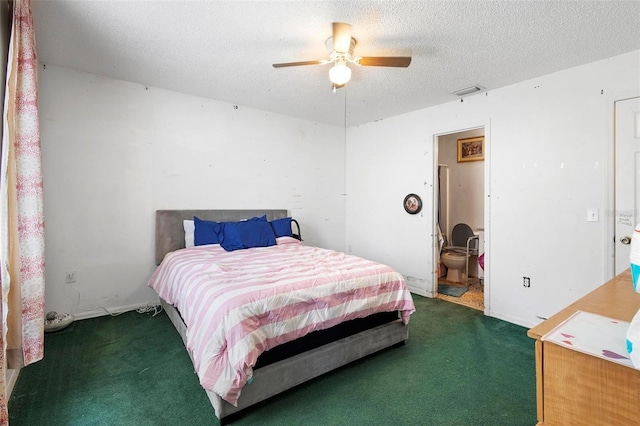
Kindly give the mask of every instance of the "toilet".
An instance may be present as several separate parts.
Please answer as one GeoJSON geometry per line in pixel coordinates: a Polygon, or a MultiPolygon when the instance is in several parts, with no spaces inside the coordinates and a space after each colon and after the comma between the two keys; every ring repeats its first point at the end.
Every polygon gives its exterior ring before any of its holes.
{"type": "Polygon", "coordinates": [[[448,270],[446,277],[447,281],[463,283],[464,279],[464,270],[466,266],[466,257],[467,257],[464,253],[448,252],[443,252],[441,255],[441,259],[444,264],[448,270]]]}

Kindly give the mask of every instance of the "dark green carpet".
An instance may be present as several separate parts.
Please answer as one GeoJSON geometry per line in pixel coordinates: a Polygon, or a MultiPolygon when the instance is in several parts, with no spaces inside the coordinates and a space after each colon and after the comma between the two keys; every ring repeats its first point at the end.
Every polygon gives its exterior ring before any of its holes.
{"type": "MultiPolygon", "coordinates": [[[[534,342],[526,336],[525,328],[484,316],[478,311],[436,299],[414,296],[417,312],[411,317],[409,342],[401,348],[391,348],[342,368],[253,407],[234,424],[245,425],[531,425],[536,424],[534,342]]],[[[164,314],[153,316],[131,312],[115,317],[104,317],[76,322],[61,332],[45,335],[45,359],[22,370],[9,404],[10,425],[218,425],[205,393],[199,385],[188,356],[177,333],[164,314]]]]}

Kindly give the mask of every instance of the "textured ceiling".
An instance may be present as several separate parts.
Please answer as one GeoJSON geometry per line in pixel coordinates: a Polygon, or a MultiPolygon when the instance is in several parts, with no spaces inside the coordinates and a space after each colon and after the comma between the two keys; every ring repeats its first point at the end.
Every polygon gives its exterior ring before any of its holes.
{"type": "Polygon", "coordinates": [[[302,118],[323,123],[352,126],[459,99],[451,92],[478,83],[489,90],[568,68],[640,49],[640,1],[174,1],[80,1],[32,0],[38,54],[40,62],[302,118]],[[273,69],[271,63],[321,59],[328,57],[325,41],[331,36],[331,22],[346,22],[353,25],[352,36],[357,39],[355,54],[360,56],[411,55],[413,60],[409,68],[356,67],[345,89],[332,93],[328,75],[329,65],[273,69]]]}

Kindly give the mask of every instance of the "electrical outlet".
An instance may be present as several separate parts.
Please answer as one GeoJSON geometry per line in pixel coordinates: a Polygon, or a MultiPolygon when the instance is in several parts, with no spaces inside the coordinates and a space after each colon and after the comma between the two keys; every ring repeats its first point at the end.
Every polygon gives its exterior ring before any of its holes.
{"type": "Polygon", "coordinates": [[[523,285],[524,287],[529,288],[531,284],[530,279],[530,277],[523,277],[523,285]]]}
{"type": "Polygon", "coordinates": [[[66,274],[66,283],[75,283],[77,280],[77,275],[76,277],[77,271],[73,270],[71,271],[67,271],[66,274]]]}

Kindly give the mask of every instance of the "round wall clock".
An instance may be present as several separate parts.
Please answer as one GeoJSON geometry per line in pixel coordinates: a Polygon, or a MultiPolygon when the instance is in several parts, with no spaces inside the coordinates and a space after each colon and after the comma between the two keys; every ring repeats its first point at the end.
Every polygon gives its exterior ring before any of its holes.
{"type": "Polygon", "coordinates": [[[410,214],[416,214],[420,212],[422,207],[422,203],[421,199],[418,195],[414,194],[408,194],[404,199],[403,205],[406,212],[410,214]]]}

